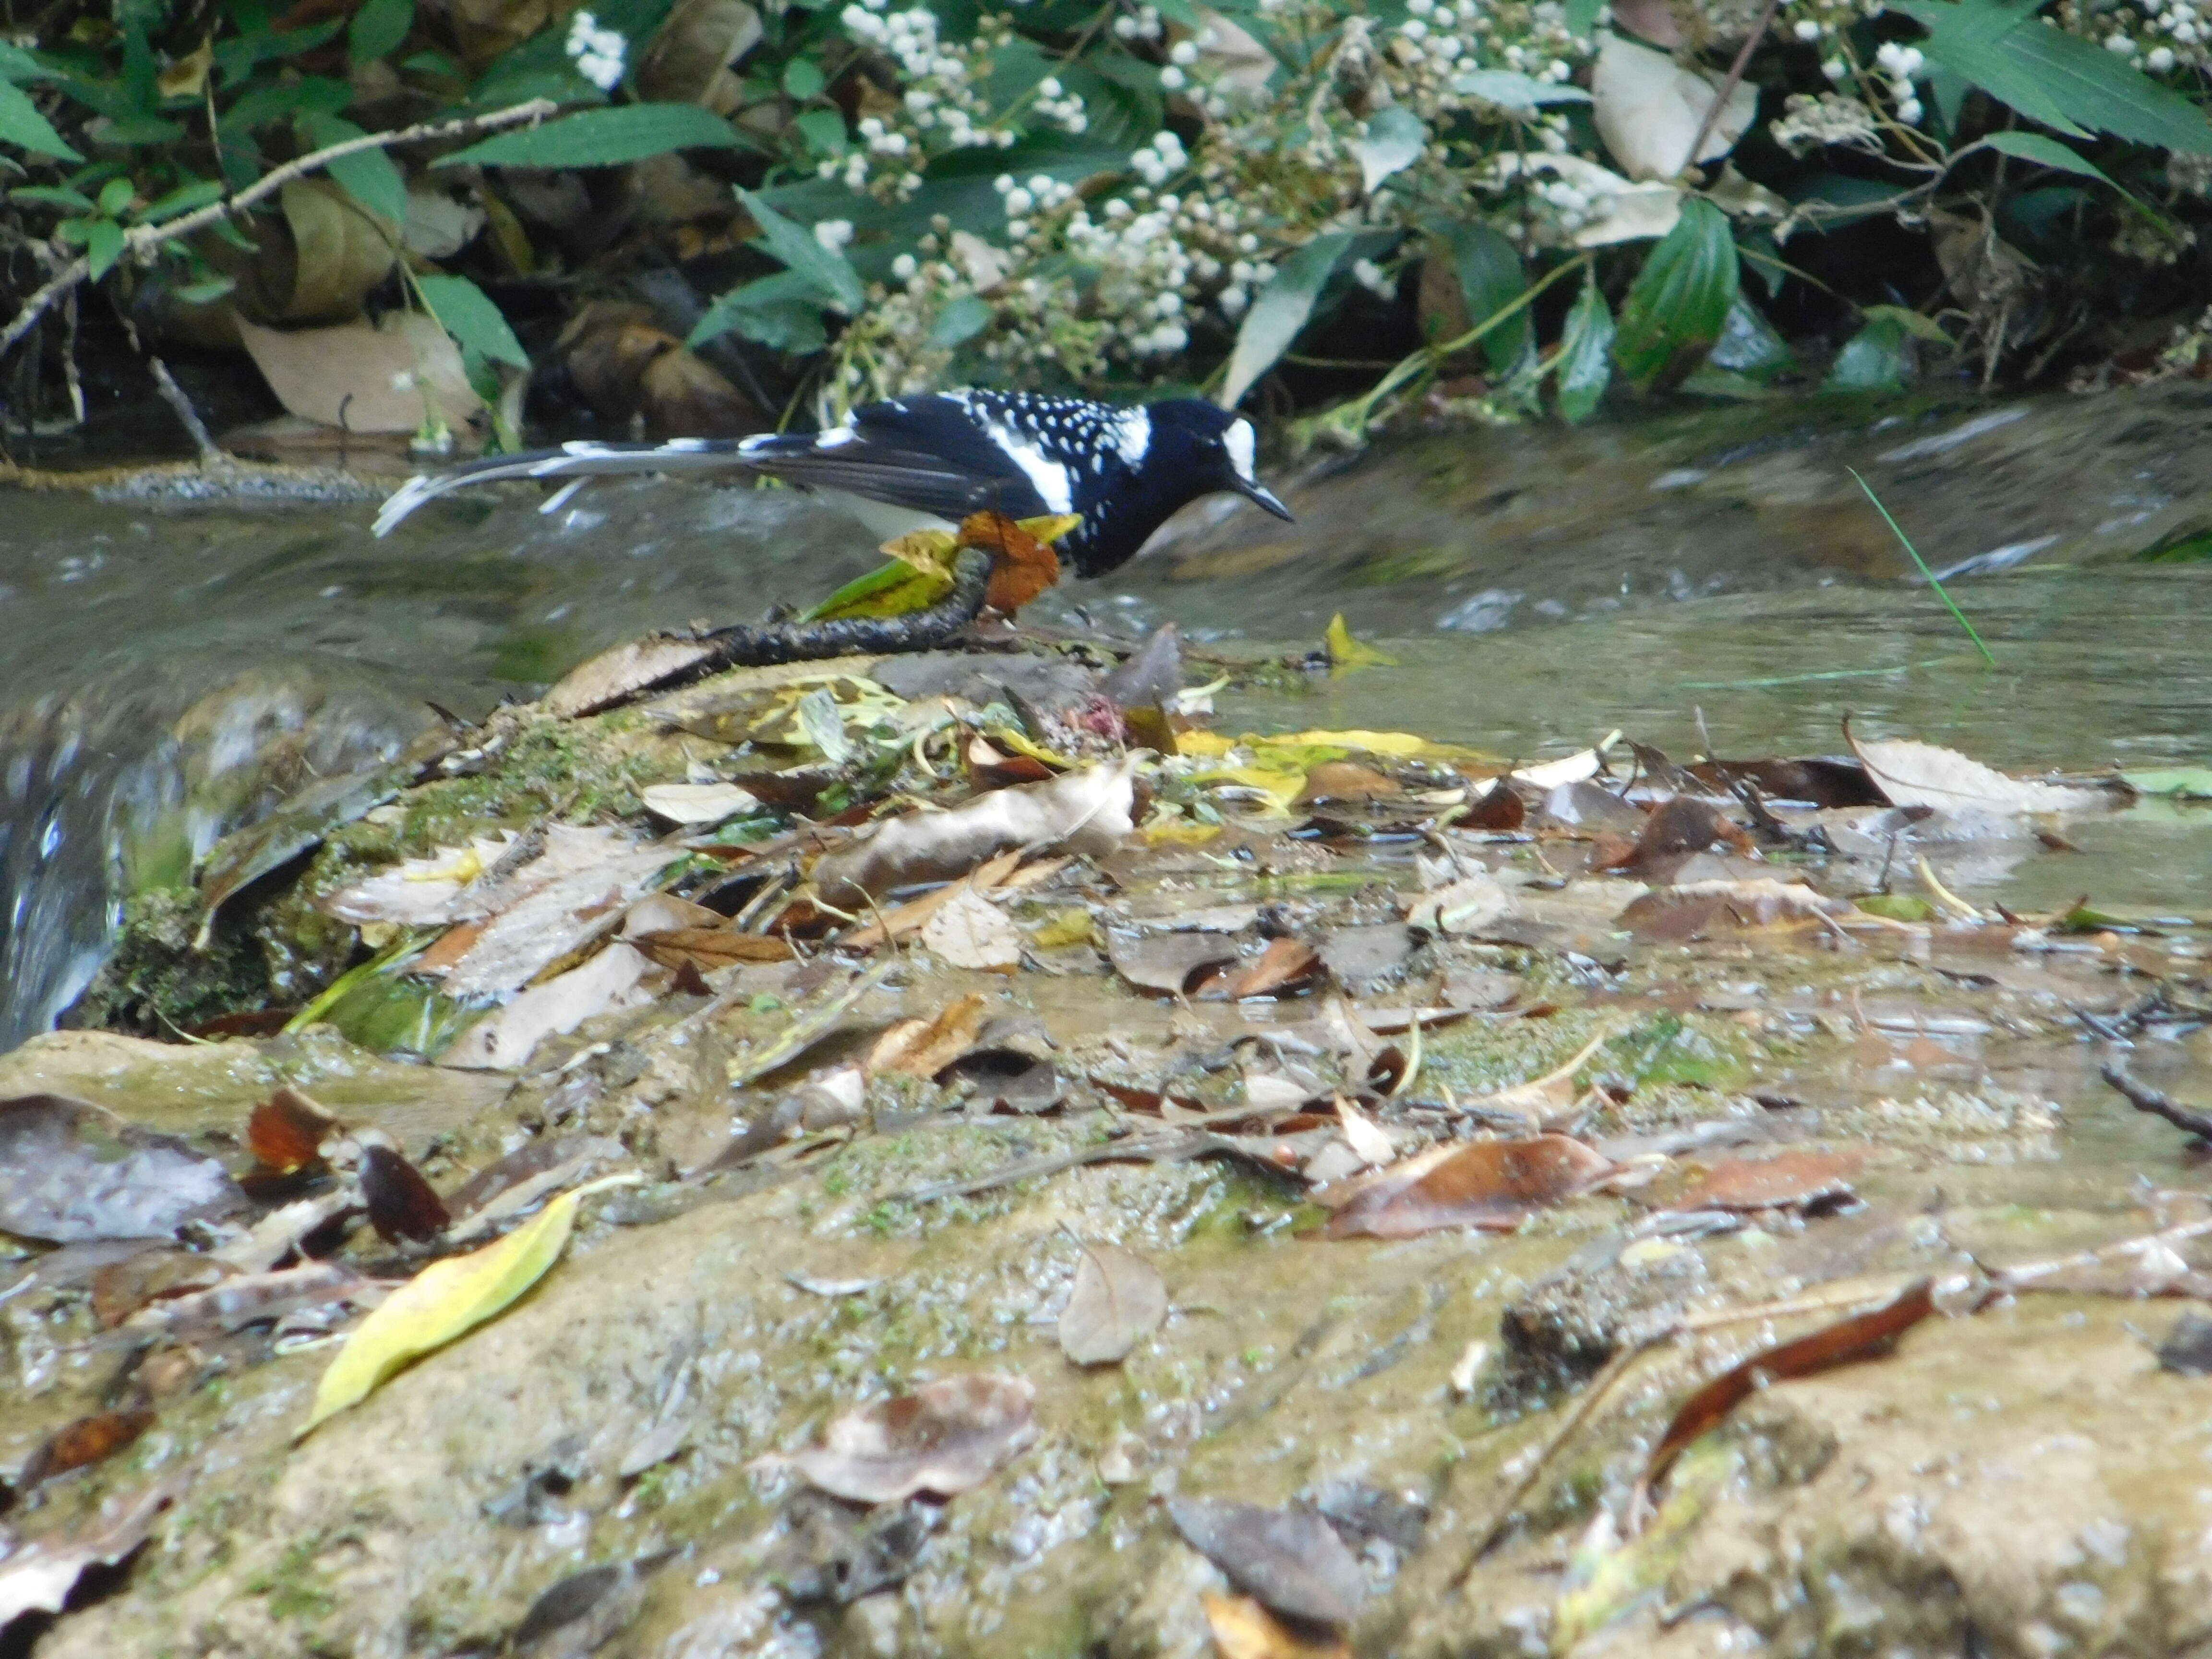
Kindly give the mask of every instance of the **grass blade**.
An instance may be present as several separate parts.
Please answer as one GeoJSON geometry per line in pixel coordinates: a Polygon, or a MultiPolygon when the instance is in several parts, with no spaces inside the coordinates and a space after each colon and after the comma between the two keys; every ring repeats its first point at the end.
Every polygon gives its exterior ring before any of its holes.
{"type": "Polygon", "coordinates": [[[1990,667],[1996,666],[1995,657],[1966,616],[1956,604],[1882,501],[1856,469],[1847,468],[1926,579],[1990,667]]]}

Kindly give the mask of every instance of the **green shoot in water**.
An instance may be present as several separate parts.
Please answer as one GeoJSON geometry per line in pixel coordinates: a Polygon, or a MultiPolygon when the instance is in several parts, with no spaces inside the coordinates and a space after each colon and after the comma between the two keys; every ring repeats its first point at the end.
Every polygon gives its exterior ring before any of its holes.
{"type": "Polygon", "coordinates": [[[1876,508],[1925,578],[1991,668],[1996,665],[1994,655],[1970,621],[1952,598],[1884,504],[1856,469],[1846,469],[1876,508]]]}

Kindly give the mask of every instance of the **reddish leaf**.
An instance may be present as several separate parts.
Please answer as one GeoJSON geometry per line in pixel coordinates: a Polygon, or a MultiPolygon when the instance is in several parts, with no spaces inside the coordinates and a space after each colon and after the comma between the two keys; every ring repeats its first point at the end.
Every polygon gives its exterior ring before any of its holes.
{"type": "Polygon", "coordinates": [[[1883,1306],[1754,1354],[1699,1389],[1680,1407],[1648,1462],[1640,1484],[1647,1490],[1662,1480],[1675,1459],[1690,1443],[1725,1419],[1736,1403],[1771,1382],[1798,1378],[1888,1353],[1902,1334],[1934,1311],[1930,1282],[1922,1279],[1883,1306]]]}
{"type": "Polygon", "coordinates": [[[155,1249],[102,1267],[94,1276],[91,1285],[91,1301],[95,1317],[104,1328],[113,1328],[138,1310],[156,1300],[209,1289],[230,1274],[232,1269],[213,1258],[185,1251],[155,1249]]]}
{"type": "Polygon", "coordinates": [[[447,1206],[416,1167],[395,1150],[372,1143],[363,1146],[360,1180],[372,1225],[386,1243],[395,1243],[403,1237],[418,1242],[428,1241],[444,1231],[451,1219],[447,1206]]]}
{"type": "Polygon", "coordinates": [[[1454,821],[1455,828],[1498,833],[1521,830],[1526,820],[1526,806],[1516,790],[1501,781],[1492,780],[1487,791],[1472,800],[1466,812],[1454,821]]]}
{"type": "Polygon", "coordinates": [[[65,1473],[100,1462],[133,1443],[155,1421],[155,1413],[146,1410],[106,1411],[74,1421],[56,1432],[31,1454],[18,1480],[25,1490],[65,1473]]]}
{"type": "Polygon", "coordinates": [[[1864,1162],[1865,1154],[1789,1151],[1765,1159],[1728,1159],[1715,1164],[1691,1187],[1676,1198],[1670,1208],[1749,1210],[1776,1207],[1799,1207],[1851,1194],[1848,1176],[1864,1162]]]}
{"type": "Polygon", "coordinates": [[[253,1109],[247,1127],[247,1143],[259,1165],[282,1176],[319,1166],[324,1163],[323,1143],[342,1127],[339,1122],[308,1097],[289,1086],[279,1086],[269,1100],[253,1109]]]}
{"type": "Polygon", "coordinates": [[[1515,1141],[1485,1141],[1442,1147],[1392,1166],[1358,1185],[1323,1231],[1326,1237],[1405,1237],[1445,1228],[1470,1227],[1510,1231],[1535,1212],[1578,1194],[1613,1169],[1612,1162],[1571,1137],[1547,1134],[1515,1141]]]}
{"type": "Polygon", "coordinates": [[[1318,763],[1308,772],[1305,784],[1294,804],[1306,805],[1326,800],[1360,802],[1402,794],[1402,787],[1395,780],[1370,768],[1347,760],[1318,763]]]}
{"type": "Polygon", "coordinates": [[[1052,547],[1041,542],[1006,515],[988,511],[969,515],[959,526],[960,544],[989,551],[995,556],[986,602],[993,609],[1008,617],[1059,581],[1060,562],[1052,547]]]}
{"type": "Polygon", "coordinates": [[[1322,959],[1310,945],[1286,937],[1272,939],[1260,957],[1235,973],[1224,974],[1207,983],[1200,994],[1205,998],[1236,1000],[1306,988],[1322,970],[1322,959]]]}
{"type": "Polygon", "coordinates": [[[924,1492],[948,1498],[975,1488],[1036,1437],[1033,1387],[1023,1378],[999,1374],[958,1374],[923,1383],[913,1392],[860,1408],[831,1424],[823,1445],[776,1461],[793,1466],[813,1485],[834,1496],[860,1503],[892,1502],[924,1492]]]}

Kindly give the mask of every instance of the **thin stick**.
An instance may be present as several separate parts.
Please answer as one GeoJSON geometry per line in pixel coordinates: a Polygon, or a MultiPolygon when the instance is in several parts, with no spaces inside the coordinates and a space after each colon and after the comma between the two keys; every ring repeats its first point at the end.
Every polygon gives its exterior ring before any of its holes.
{"type": "Polygon", "coordinates": [[[2212,1141],[2212,1115],[2184,1105],[2166,1094],[2133,1078],[2119,1062],[2107,1062],[2100,1068],[2102,1079],[2137,1109],[2160,1117],[2189,1133],[2212,1141]]]}
{"type": "MultiPolygon", "coordinates": [[[[424,124],[350,139],[314,151],[277,167],[252,185],[219,201],[158,225],[138,225],[125,233],[124,255],[140,260],[153,248],[244,211],[293,181],[348,155],[404,143],[455,137],[540,120],[556,112],[559,106],[548,99],[535,99],[503,110],[447,122],[424,124]]],[[[76,288],[90,274],[89,257],[79,256],[31,295],[0,337],[0,354],[4,354],[26,336],[55,301],[76,288]]]]}
{"type": "Polygon", "coordinates": [[[1751,57],[1765,33],[1778,9],[1779,0],[1766,0],[1747,37],[1741,46],[1698,129],[1683,163],[1685,168],[1697,165],[1698,155],[1715,127],[1723,107],[1741,82],[1751,57]]]}
{"type": "Polygon", "coordinates": [[[1970,638],[1989,666],[1996,667],[1996,659],[1974,627],[1952,598],[1884,504],[1856,469],[1847,468],[1930,585],[1970,638]]]}
{"type": "Polygon", "coordinates": [[[196,445],[203,467],[222,466],[228,459],[216,443],[208,428],[161,358],[149,354],[146,360],[159,393],[176,414],[196,445]]]}

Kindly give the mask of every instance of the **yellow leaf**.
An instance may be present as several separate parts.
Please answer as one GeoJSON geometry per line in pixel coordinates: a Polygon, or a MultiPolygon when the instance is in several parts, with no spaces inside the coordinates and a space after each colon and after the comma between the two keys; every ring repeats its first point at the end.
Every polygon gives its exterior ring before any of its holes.
{"type": "Polygon", "coordinates": [[[558,1259],[571,1231],[578,1204],[588,1194],[640,1179],[632,1171],[580,1186],[550,1202],[539,1214],[491,1246],[433,1263],[374,1309],[355,1331],[319,1380],[310,1418],[295,1437],[304,1437],[324,1420],[359,1402],[410,1361],[437,1350],[505,1310],[539,1279],[558,1259]]]}
{"type": "Polygon", "coordinates": [[[1090,909],[1082,906],[1071,906],[1060,910],[1032,936],[1033,943],[1040,948],[1056,948],[1091,942],[1095,937],[1095,922],[1090,909]]]}
{"type": "Polygon", "coordinates": [[[1046,515],[1018,520],[1017,526],[1038,542],[1049,545],[1077,527],[1082,521],[1081,516],[1073,514],[1046,515]]]}
{"type": "Polygon", "coordinates": [[[1365,667],[1397,665],[1396,659],[1352,638],[1340,612],[1333,617],[1326,633],[1325,641],[1332,679],[1365,667]]]}
{"type": "Polygon", "coordinates": [[[1248,732],[1234,738],[1214,732],[1187,732],[1178,735],[1178,751],[1182,755],[1218,757],[1238,747],[1258,751],[1296,750],[1313,752],[1300,755],[1301,763],[1310,766],[1359,751],[1396,757],[1450,761],[1488,759],[1480,750],[1434,741],[1407,732],[1349,729],[1346,730],[1315,730],[1263,736],[1248,732]]]}
{"type": "Polygon", "coordinates": [[[1300,765],[1286,769],[1255,763],[1248,765],[1230,767],[1193,775],[1190,781],[1195,784],[1232,783],[1265,793],[1273,811],[1285,814],[1304,789],[1306,769],[1300,765]]]}
{"type": "MultiPolygon", "coordinates": [[[[1202,757],[1218,757],[1229,752],[1239,741],[1218,732],[1204,731],[1191,731],[1177,734],[1177,751],[1182,756],[1202,757]]],[[[1255,742],[1260,739],[1247,739],[1255,742]]]]}
{"type": "Polygon", "coordinates": [[[918,569],[942,574],[949,582],[952,577],[952,562],[958,540],[951,531],[923,527],[883,544],[879,550],[918,569]]]}
{"type": "Polygon", "coordinates": [[[1078,764],[1073,758],[1034,741],[1023,733],[1009,726],[998,726],[988,728],[985,734],[992,744],[1004,751],[1024,756],[1059,772],[1068,772],[1078,764]]]}

